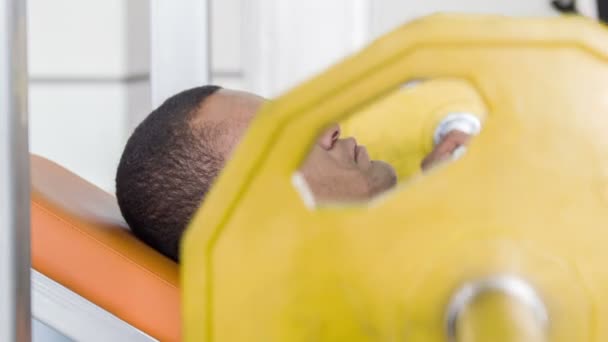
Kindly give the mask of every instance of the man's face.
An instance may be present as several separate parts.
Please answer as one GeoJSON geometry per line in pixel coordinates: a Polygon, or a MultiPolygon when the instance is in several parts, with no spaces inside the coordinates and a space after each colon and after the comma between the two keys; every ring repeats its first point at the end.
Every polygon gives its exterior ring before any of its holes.
{"type": "Polygon", "coordinates": [[[355,138],[351,137],[340,139],[340,126],[334,124],[321,135],[304,162],[300,170],[317,202],[342,202],[367,200],[393,187],[396,183],[397,178],[393,167],[384,162],[371,160],[365,147],[358,144],[355,138]]]}
{"type": "MultiPolygon", "coordinates": [[[[334,124],[321,135],[301,167],[300,171],[317,202],[342,202],[367,200],[395,186],[396,182],[396,175],[393,167],[382,161],[371,160],[365,147],[358,144],[354,137],[340,138],[340,126],[334,124]]],[[[194,124],[216,126],[222,134],[218,135],[216,145],[212,147],[222,154],[225,160],[229,159],[235,147],[242,138],[255,115],[265,101],[262,97],[244,92],[222,89],[207,99],[197,114],[194,124]]],[[[427,170],[449,158],[455,149],[468,143],[470,136],[457,130],[448,134],[425,159],[422,164],[423,170],[427,170]]]]}
{"type": "MultiPolygon", "coordinates": [[[[353,201],[366,200],[393,187],[396,183],[396,176],[392,167],[384,162],[371,160],[365,147],[358,145],[354,138],[340,139],[340,126],[334,125],[325,131],[319,138],[300,170],[316,200],[320,202],[353,201]]],[[[245,132],[256,113],[265,100],[258,96],[247,93],[222,89],[207,99],[199,111],[194,123],[204,125],[216,125],[222,133],[215,147],[227,161],[245,132]]]]}

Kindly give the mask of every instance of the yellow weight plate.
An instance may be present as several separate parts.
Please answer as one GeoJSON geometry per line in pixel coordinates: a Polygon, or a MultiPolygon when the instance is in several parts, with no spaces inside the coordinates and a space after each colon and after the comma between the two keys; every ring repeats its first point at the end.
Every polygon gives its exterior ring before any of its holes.
{"type": "Polygon", "coordinates": [[[376,159],[388,162],[395,168],[399,180],[406,180],[420,171],[420,163],[426,155],[431,152],[433,146],[432,141],[434,131],[443,118],[452,113],[468,113],[476,116],[483,120],[487,111],[480,96],[472,85],[465,81],[458,79],[434,79],[422,81],[415,85],[399,88],[363,109],[351,115],[341,124],[343,136],[353,136],[366,146],[371,155],[376,159]]]}
{"type": "MultiPolygon", "coordinates": [[[[581,18],[513,19],[505,17],[439,15],[412,22],[380,39],[361,52],[265,106],[189,228],[183,243],[182,268],[184,335],[187,341],[376,341],[381,340],[446,341],[446,313],[455,293],[477,279],[507,275],[520,279],[533,288],[549,319],[544,332],[552,341],[608,341],[608,251],[608,212],[607,207],[608,141],[608,34],[601,25],[581,18]],[[401,186],[367,206],[307,209],[290,180],[318,134],[329,123],[344,120],[347,114],[360,112],[376,99],[381,98],[407,80],[416,79],[460,79],[474,87],[488,110],[483,129],[463,159],[401,186]]],[[[457,326],[476,327],[475,310],[500,310],[501,305],[479,303],[468,309],[457,326]]],[[[408,126],[407,115],[400,124],[408,126]]]]}

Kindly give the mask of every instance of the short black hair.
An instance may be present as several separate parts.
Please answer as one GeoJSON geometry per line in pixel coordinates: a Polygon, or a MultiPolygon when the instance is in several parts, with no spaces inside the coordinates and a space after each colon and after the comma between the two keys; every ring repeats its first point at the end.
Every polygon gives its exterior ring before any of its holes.
{"type": "Polygon", "coordinates": [[[193,119],[205,100],[221,88],[209,85],[190,89],[173,96],[152,112],[141,122],[129,138],[119,163],[116,178],[116,195],[121,212],[134,234],[143,241],[174,261],[179,261],[179,242],[186,227],[201,203],[224,164],[223,158],[213,147],[220,132],[217,128],[202,125],[194,126],[193,119]]]}

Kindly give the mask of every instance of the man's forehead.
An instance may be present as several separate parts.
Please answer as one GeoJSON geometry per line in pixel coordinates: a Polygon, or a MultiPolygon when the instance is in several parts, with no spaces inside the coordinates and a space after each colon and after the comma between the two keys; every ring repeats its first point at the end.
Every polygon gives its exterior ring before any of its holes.
{"type": "Polygon", "coordinates": [[[207,98],[198,110],[197,117],[194,121],[203,124],[208,121],[219,123],[229,121],[236,121],[238,122],[245,121],[249,122],[253,117],[265,100],[257,95],[241,91],[225,89],[221,89],[207,98]]]}
{"type": "Polygon", "coordinates": [[[265,99],[257,95],[241,91],[221,89],[207,98],[198,110],[192,123],[199,127],[213,127],[222,134],[216,135],[218,146],[224,155],[230,154],[241,139],[250,124],[256,113],[264,102],[265,99]]]}

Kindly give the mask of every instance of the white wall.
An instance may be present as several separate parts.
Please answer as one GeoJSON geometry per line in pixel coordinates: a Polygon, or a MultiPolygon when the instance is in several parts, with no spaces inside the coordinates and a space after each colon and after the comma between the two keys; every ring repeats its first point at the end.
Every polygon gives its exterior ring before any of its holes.
{"type": "Polygon", "coordinates": [[[243,23],[244,28],[243,65],[245,83],[248,89],[264,96],[274,97],[313,75],[323,70],[332,64],[363,46],[367,40],[368,30],[367,16],[370,8],[367,0],[335,0],[331,1],[317,0],[299,1],[261,0],[256,2],[249,2],[244,6],[243,23]]]}
{"type": "MultiPolygon", "coordinates": [[[[68,168],[107,191],[113,192],[115,171],[126,140],[134,128],[152,110],[149,78],[150,66],[149,0],[29,0],[28,5],[28,23],[30,86],[30,148],[32,153],[44,156],[68,168]]],[[[244,88],[241,57],[242,21],[240,16],[241,0],[217,0],[213,6],[213,22],[214,80],[228,87],[244,88]]]]}
{"type": "Polygon", "coordinates": [[[149,26],[150,54],[150,78],[152,106],[158,107],[173,95],[187,89],[209,83],[210,78],[209,31],[208,19],[210,14],[208,0],[182,0],[178,1],[150,0],[150,22],[153,24],[149,26]]]}
{"type": "Polygon", "coordinates": [[[211,43],[212,49],[211,53],[212,79],[213,83],[218,83],[230,88],[244,89],[243,79],[244,75],[243,64],[243,46],[245,33],[243,23],[243,7],[247,5],[248,0],[216,0],[211,2],[211,25],[212,39],[211,43]]]}
{"type": "Polygon", "coordinates": [[[114,188],[114,174],[124,143],[135,122],[142,118],[150,109],[148,78],[148,0],[56,0],[52,1],[30,0],[28,10],[30,89],[30,147],[32,152],[47,157],[72,170],[106,190],[112,192],[114,188]]]}
{"type": "MultiPolygon", "coordinates": [[[[298,83],[325,69],[371,40],[414,18],[437,12],[487,13],[520,16],[552,16],[557,14],[549,0],[462,0],[456,1],[434,0],[423,1],[405,0],[336,0],[329,1],[317,0],[300,1],[264,0],[251,1],[243,0],[214,0],[213,5],[213,42],[214,82],[224,86],[248,90],[269,97],[277,96],[298,83]]],[[[596,12],[596,0],[577,0],[577,6],[586,14],[594,16],[596,12]]]]}

